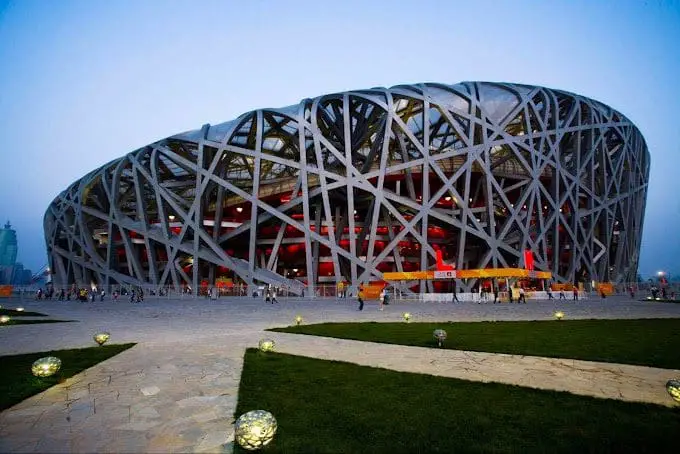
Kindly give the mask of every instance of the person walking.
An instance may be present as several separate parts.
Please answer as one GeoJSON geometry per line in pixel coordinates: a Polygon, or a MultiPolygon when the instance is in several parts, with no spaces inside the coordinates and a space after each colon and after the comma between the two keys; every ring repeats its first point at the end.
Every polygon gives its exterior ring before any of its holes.
{"type": "Polygon", "coordinates": [[[383,288],[380,293],[379,300],[380,298],[380,302],[379,309],[380,311],[384,310],[385,295],[386,293],[385,288],[383,288]]]}
{"type": "Polygon", "coordinates": [[[519,297],[517,303],[519,304],[523,302],[524,304],[528,304],[526,302],[525,291],[523,287],[524,286],[520,286],[519,291],[519,297]]]}
{"type": "Polygon", "coordinates": [[[452,281],[453,285],[453,289],[452,303],[455,302],[460,302],[457,296],[457,285],[455,280],[452,281]]]}
{"type": "Polygon", "coordinates": [[[559,299],[562,300],[566,300],[566,298],[565,293],[563,288],[561,288],[559,294],[559,299]]]}
{"type": "Polygon", "coordinates": [[[499,303],[498,299],[499,293],[498,288],[499,287],[495,286],[493,288],[493,293],[494,297],[493,304],[496,304],[498,301],[499,303]]]}
{"type": "Polygon", "coordinates": [[[549,300],[553,300],[554,299],[551,288],[548,286],[546,290],[548,297],[549,300]]]}
{"type": "Polygon", "coordinates": [[[271,302],[272,304],[276,303],[280,303],[279,302],[277,299],[277,293],[276,288],[273,288],[271,294],[271,302]]]}
{"type": "Polygon", "coordinates": [[[361,287],[360,285],[359,290],[357,296],[357,301],[358,299],[359,306],[358,310],[361,311],[363,310],[364,304],[364,293],[362,285],[361,287]]]}
{"type": "Polygon", "coordinates": [[[573,289],[573,301],[578,301],[578,289],[574,284],[573,289]]]}

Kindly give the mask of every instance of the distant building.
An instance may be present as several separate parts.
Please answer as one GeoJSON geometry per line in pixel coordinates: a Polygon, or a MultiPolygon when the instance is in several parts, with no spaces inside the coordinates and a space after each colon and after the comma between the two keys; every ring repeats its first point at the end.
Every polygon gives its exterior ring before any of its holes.
{"type": "Polygon", "coordinates": [[[13,269],[13,276],[11,282],[12,285],[21,286],[26,285],[30,285],[32,277],[32,273],[30,269],[25,269],[22,263],[16,263],[13,269]]]}
{"type": "Polygon", "coordinates": [[[0,266],[7,267],[11,267],[15,266],[18,249],[18,245],[16,231],[10,227],[11,225],[8,220],[3,229],[0,229],[0,266]]]}
{"type": "Polygon", "coordinates": [[[31,270],[25,269],[22,263],[16,263],[18,248],[18,244],[16,232],[11,226],[9,220],[0,231],[0,285],[27,285],[31,283],[32,275],[31,270]]]}

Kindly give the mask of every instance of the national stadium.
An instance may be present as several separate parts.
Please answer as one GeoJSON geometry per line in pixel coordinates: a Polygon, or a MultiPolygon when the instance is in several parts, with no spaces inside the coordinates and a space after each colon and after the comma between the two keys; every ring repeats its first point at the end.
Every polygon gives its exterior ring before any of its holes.
{"type": "MultiPolygon", "coordinates": [[[[383,281],[385,274],[433,271],[438,256],[458,269],[525,268],[528,251],[536,270],[551,272],[555,283],[604,282],[618,283],[636,281],[651,156],[639,129],[621,113],[595,100],[556,89],[510,83],[464,82],[453,85],[428,83],[342,92],[302,100],[298,105],[250,111],[229,122],[173,135],[123,155],[75,181],[52,201],[43,220],[53,285],[144,286],[187,288],[232,284],[284,286],[294,292],[314,295],[317,286],[344,284],[355,290],[360,284],[383,281]]],[[[446,292],[444,281],[423,280],[410,283],[412,292],[446,292]]],[[[475,283],[474,278],[460,283],[469,290],[475,283]]]]}

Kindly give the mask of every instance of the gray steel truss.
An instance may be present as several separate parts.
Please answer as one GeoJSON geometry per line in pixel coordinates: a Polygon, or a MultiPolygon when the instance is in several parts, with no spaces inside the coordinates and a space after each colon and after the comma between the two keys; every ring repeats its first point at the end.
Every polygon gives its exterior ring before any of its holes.
{"type": "MultiPolygon", "coordinates": [[[[232,121],[172,136],[141,148],[103,166],[67,187],[49,206],[44,221],[49,260],[56,285],[122,284],[168,286],[214,284],[219,277],[289,286],[300,293],[304,280],[312,296],[316,284],[346,281],[355,288],[360,283],[382,279],[383,271],[432,270],[437,249],[460,268],[524,266],[524,250],[533,251],[536,269],[552,271],[558,282],[595,280],[621,282],[634,280],[637,270],[649,172],[650,157],[643,136],[626,117],[599,102],[562,91],[518,84],[466,82],[457,85],[421,84],[337,93],[304,100],[292,107],[251,111],[232,121]]],[[[432,282],[422,282],[419,291],[432,290],[432,282]]]]}

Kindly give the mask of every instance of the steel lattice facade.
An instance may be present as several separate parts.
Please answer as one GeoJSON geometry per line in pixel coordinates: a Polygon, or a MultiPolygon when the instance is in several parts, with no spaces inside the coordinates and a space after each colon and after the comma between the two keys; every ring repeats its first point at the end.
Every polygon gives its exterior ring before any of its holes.
{"type": "MultiPolygon", "coordinates": [[[[344,92],[304,100],[292,107],[251,111],[232,121],[172,136],[132,152],[84,176],[59,195],[48,208],[44,222],[50,264],[56,284],[143,284],[199,287],[225,278],[295,287],[306,281],[312,295],[315,284],[345,281],[351,284],[380,280],[384,271],[408,271],[432,269],[437,251],[460,268],[523,267],[523,251],[532,250],[536,269],[552,271],[557,281],[632,281],[636,277],[650,163],[649,153],[640,131],[622,114],[594,100],[557,90],[516,84],[467,82],[455,85],[423,84],[344,92]]],[[[420,291],[435,290],[432,282],[420,282],[420,291]]]]}

